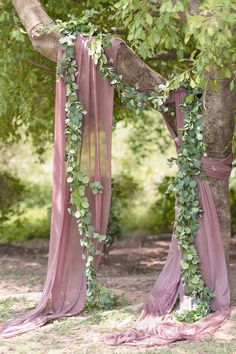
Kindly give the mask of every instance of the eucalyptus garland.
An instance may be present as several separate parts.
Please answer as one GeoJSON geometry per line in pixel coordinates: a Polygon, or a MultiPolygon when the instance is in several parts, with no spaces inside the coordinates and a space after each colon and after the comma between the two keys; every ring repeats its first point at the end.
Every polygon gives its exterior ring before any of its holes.
{"type": "Polygon", "coordinates": [[[91,181],[83,168],[79,165],[80,152],[82,141],[82,127],[83,117],[87,114],[77,97],[78,89],[76,82],[76,78],[78,71],[77,63],[75,58],[74,41],[77,35],[64,29],[61,32],[61,37],[60,41],[63,51],[63,55],[58,66],[57,71],[58,75],[62,76],[66,86],[66,93],[67,101],[65,106],[66,116],[65,122],[66,126],[65,132],[66,136],[66,154],[65,159],[67,162],[67,181],[70,185],[70,200],[71,206],[68,210],[69,214],[73,215],[76,219],[80,235],[82,235],[80,242],[84,250],[83,257],[85,261],[85,273],[87,284],[87,290],[86,295],[88,308],[96,306],[103,307],[111,307],[116,300],[115,296],[111,294],[109,290],[106,292],[104,288],[98,283],[96,276],[96,271],[94,265],[94,257],[102,252],[94,247],[94,240],[105,243],[107,239],[106,235],[101,235],[93,228],[91,220],[91,213],[89,209],[89,202],[86,196],[86,190],[90,189],[94,195],[98,193],[102,193],[102,186],[99,181],[95,180],[91,181]]]}
{"type": "Polygon", "coordinates": [[[201,157],[205,151],[205,146],[203,142],[203,125],[201,113],[202,109],[202,103],[200,99],[202,93],[200,89],[196,88],[192,89],[190,85],[186,85],[188,94],[182,106],[184,110],[184,127],[181,135],[182,143],[178,153],[177,158],[170,159],[170,164],[176,163],[179,168],[174,181],[173,188],[176,194],[177,206],[177,210],[175,231],[178,238],[178,246],[182,253],[181,265],[182,271],[182,278],[185,294],[192,297],[193,303],[193,307],[191,311],[186,311],[175,314],[178,320],[186,322],[194,322],[205,316],[210,310],[209,303],[213,296],[213,291],[204,285],[199,268],[199,260],[194,241],[196,234],[199,229],[199,218],[202,212],[199,200],[197,182],[205,178],[201,168],[201,157]]]}
{"type": "MultiPolygon", "coordinates": [[[[89,187],[94,194],[102,192],[102,186],[99,181],[90,181],[84,170],[79,165],[78,157],[81,149],[82,123],[86,112],[77,97],[78,87],[76,83],[76,78],[78,71],[74,48],[74,41],[79,33],[89,37],[87,44],[88,51],[103,76],[108,78],[117,91],[121,101],[138,113],[148,106],[159,111],[167,111],[165,104],[171,89],[171,83],[157,85],[151,93],[138,92],[138,85],[125,84],[122,80],[122,76],[115,73],[112,63],[108,61],[103,48],[110,47],[112,38],[110,34],[99,32],[88,20],[86,16],[77,21],[74,17],[68,22],[58,22],[61,35],[60,41],[63,51],[63,55],[58,67],[58,74],[65,79],[67,102],[65,107],[66,113],[66,135],[67,139],[66,156],[68,177],[67,181],[70,185],[71,193],[71,207],[67,211],[76,218],[81,239],[81,244],[84,249],[85,269],[85,274],[87,281],[87,303],[91,306],[98,303],[104,307],[113,305],[116,299],[109,293],[104,295],[104,289],[99,285],[93,263],[94,257],[101,252],[94,248],[94,239],[105,243],[108,239],[106,235],[100,235],[91,224],[91,214],[89,210],[89,203],[85,192],[89,187]],[[103,302],[99,301],[103,296],[103,302]]],[[[200,89],[190,87],[186,82],[187,95],[183,105],[185,120],[184,127],[181,133],[182,143],[176,158],[169,160],[170,164],[177,164],[179,169],[172,187],[175,191],[177,200],[177,214],[175,226],[175,232],[178,239],[178,246],[182,253],[181,263],[182,273],[181,277],[186,295],[192,297],[193,305],[191,309],[187,311],[174,313],[178,321],[193,322],[205,316],[210,310],[210,301],[214,294],[203,282],[199,268],[199,260],[194,243],[195,236],[199,228],[198,220],[202,211],[199,200],[197,184],[199,179],[204,178],[201,169],[201,157],[205,150],[203,139],[203,127],[201,114],[202,104],[200,99],[201,93],[200,89]]]]}

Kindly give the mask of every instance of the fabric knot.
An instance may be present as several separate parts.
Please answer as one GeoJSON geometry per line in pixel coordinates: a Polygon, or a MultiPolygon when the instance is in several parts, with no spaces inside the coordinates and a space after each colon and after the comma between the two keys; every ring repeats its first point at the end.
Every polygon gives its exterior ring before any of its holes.
{"type": "Polygon", "coordinates": [[[224,180],[229,178],[231,173],[232,167],[233,155],[229,154],[226,158],[222,159],[213,158],[213,157],[202,156],[201,161],[201,169],[205,172],[206,176],[224,180]]]}

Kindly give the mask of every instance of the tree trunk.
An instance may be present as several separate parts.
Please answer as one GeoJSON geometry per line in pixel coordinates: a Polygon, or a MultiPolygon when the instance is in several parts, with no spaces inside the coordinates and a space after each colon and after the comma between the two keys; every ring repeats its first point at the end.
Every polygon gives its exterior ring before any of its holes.
{"type": "MultiPolygon", "coordinates": [[[[236,91],[230,92],[228,79],[220,82],[220,88],[216,93],[208,89],[205,96],[206,108],[203,113],[203,117],[205,126],[205,132],[204,139],[207,145],[207,150],[208,156],[220,158],[226,157],[231,151],[231,144],[234,128],[234,122],[233,118],[236,99],[236,91]]],[[[55,26],[54,22],[47,14],[38,0],[12,0],[13,5],[26,29],[34,48],[47,58],[55,62],[57,61],[57,53],[59,45],[59,31],[55,26]],[[51,30],[43,34],[40,30],[46,27],[51,27],[51,30]]],[[[117,65],[116,69],[118,73],[122,75],[124,80],[129,83],[137,83],[142,87],[149,87],[153,85],[165,82],[164,78],[146,65],[127,45],[122,44],[118,50],[117,65]]],[[[229,264],[230,237],[231,233],[229,204],[228,197],[228,181],[223,181],[209,178],[212,189],[221,228],[227,262],[229,264]]]]}
{"type": "MultiPolygon", "coordinates": [[[[235,113],[236,103],[236,90],[231,91],[229,87],[230,80],[221,80],[219,83],[219,90],[214,91],[209,88],[206,93],[205,100],[206,108],[203,112],[204,125],[205,127],[204,140],[207,146],[207,154],[209,157],[224,158],[228,156],[232,151],[232,141],[235,124],[233,117],[235,113]]],[[[212,178],[208,178],[209,182],[211,186],[216,207],[223,239],[225,254],[228,267],[229,269],[230,237],[231,239],[231,226],[229,202],[229,187],[228,180],[219,180],[212,178]]]]}

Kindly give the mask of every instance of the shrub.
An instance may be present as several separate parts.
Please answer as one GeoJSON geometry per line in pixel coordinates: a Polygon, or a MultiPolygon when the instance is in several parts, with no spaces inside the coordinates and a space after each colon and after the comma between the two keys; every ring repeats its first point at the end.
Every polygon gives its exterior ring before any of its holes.
{"type": "Polygon", "coordinates": [[[1,171],[0,174],[0,183],[1,187],[0,192],[0,221],[1,223],[8,220],[9,219],[11,215],[15,214],[19,211],[18,207],[24,196],[25,188],[24,184],[20,181],[20,179],[12,175],[10,172],[6,171],[1,171]]]}
{"type": "Polygon", "coordinates": [[[160,183],[156,184],[155,190],[157,198],[150,208],[148,212],[148,231],[154,233],[161,233],[172,232],[173,227],[173,223],[175,215],[175,196],[173,192],[168,192],[168,195],[166,192],[174,177],[165,176],[160,183]]]}
{"type": "Polygon", "coordinates": [[[137,192],[138,192],[139,188],[138,182],[131,176],[125,173],[121,173],[112,179],[112,193],[110,213],[109,218],[107,231],[107,235],[109,235],[109,246],[113,243],[115,239],[119,239],[122,234],[122,226],[124,218],[127,217],[127,212],[129,208],[130,204],[135,197],[137,192]]]}
{"type": "Polygon", "coordinates": [[[30,183],[25,187],[24,200],[24,206],[27,208],[33,208],[36,206],[40,207],[44,207],[46,205],[48,206],[51,202],[51,189],[52,189],[50,185],[42,185],[34,183],[30,183]]]}
{"type": "Polygon", "coordinates": [[[9,242],[22,241],[34,238],[41,238],[48,237],[50,233],[50,216],[51,190],[50,186],[39,185],[32,183],[23,184],[19,179],[14,177],[10,179],[11,183],[5,184],[7,192],[1,194],[2,202],[4,194],[7,201],[7,216],[2,221],[0,231],[1,236],[0,237],[1,242],[9,242]],[[17,194],[19,195],[14,200],[13,196],[17,194]]]}
{"type": "Polygon", "coordinates": [[[12,218],[4,223],[0,231],[1,233],[1,242],[9,243],[23,241],[35,238],[45,238],[49,237],[50,231],[50,220],[48,214],[48,207],[40,208],[36,206],[36,207],[29,209],[25,210],[25,211],[22,215],[12,218]]]}

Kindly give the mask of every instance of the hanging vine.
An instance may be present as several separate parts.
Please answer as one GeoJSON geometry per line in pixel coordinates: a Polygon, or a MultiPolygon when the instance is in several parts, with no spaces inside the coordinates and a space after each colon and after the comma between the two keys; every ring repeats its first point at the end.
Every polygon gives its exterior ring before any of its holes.
{"type": "Polygon", "coordinates": [[[66,126],[65,132],[66,136],[66,154],[65,159],[67,162],[67,181],[70,186],[70,200],[71,206],[68,210],[69,214],[75,216],[79,232],[82,237],[80,241],[84,251],[83,256],[85,263],[85,273],[87,284],[87,290],[86,294],[87,302],[87,306],[91,308],[95,306],[109,308],[113,306],[116,301],[116,297],[107,289],[101,287],[96,277],[96,272],[94,264],[94,257],[100,254],[100,250],[95,248],[94,243],[95,240],[104,243],[107,241],[106,235],[102,235],[97,232],[92,225],[91,214],[89,207],[89,202],[86,196],[86,190],[90,189],[95,196],[98,193],[102,193],[102,186],[99,181],[95,180],[91,181],[85,171],[80,165],[78,160],[80,155],[82,132],[82,126],[83,118],[87,113],[84,109],[81,102],[77,99],[78,87],[76,83],[76,78],[78,71],[78,67],[75,56],[74,42],[78,33],[69,31],[65,28],[61,28],[61,37],[60,41],[63,52],[63,55],[57,68],[57,72],[64,80],[66,87],[66,95],[67,101],[65,106],[66,116],[65,122],[66,126]]]}
{"type": "Polygon", "coordinates": [[[196,88],[191,88],[189,84],[185,84],[188,94],[182,106],[184,110],[184,127],[182,133],[182,142],[176,158],[173,158],[168,162],[176,164],[179,168],[174,181],[173,188],[175,192],[178,206],[177,210],[175,231],[178,239],[178,246],[182,253],[181,263],[182,273],[182,279],[186,295],[193,297],[193,307],[191,311],[177,312],[175,314],[178,320],[186,322],[194,322],[205,316],[210,310],[210,301],[213,297],[212,290],[206,287],[202,279],[199,267],[199,260],[196,248],[194,242],[199,226],[199,218],[202,212],[199,199],[197,182],[204,178],[204,174],[201,170],[201,158],[205,150],[205,146],[203,142],[203,125],[201,113],[202,109],[202,103],[200,99],[202,93],[200,89],[196,88]]]}
{"type": "MultiPolygon", "coordinates": [[[[95,268],[93,264],[94,257],[101,252],[94,247],[94,240],[107,243],[107,236],[99,234],[91,224],[91,214],[89,210],[89,203],[85,193],[89,187],[93,193],[102,193],[102,186],[99,181],[90,181],[86,173],[79,165],[77,157],[81,148],[82,125],[83,117],[87,115],[82,104],[77,97],[78,87],[76,83],[78,68],[75,56],[74,41],[79,33],[89,37],[86,43],[89,53],[103,76],[111,81],[111,85],[115,87],[122,102],[130,108],[134,108],[137,113],[148,107],[161,111],[168,111],[165,103],[172,89],[177,87],[175,78],[165,84],[157,85],[151,93],[138,92],[138,86],[124,83],[121,75],[116,74],[111,61],[107,60],[104,48],[111,46],[111,34],[99,32],[89,21],[89,14],[85,16],[78,20],[74,18],[67,22],[58,21],[61,37],[60,41],[63,52],[62,58],[58,66],[58,74],[63,77],[66,85],[66,132],[67,142],[66,153],[68,181],[71,191],[71,207],[67,211],[76,218],[81,239],[81,244],[84,249],[85,269],[85,274],[87,281],[87,305],[99,304],[105,307],[114,305],[115,299],[111,293],[107,294],[97,281],[95,268]]],[[[199,268],[199,261],[194,241],[199,225],[198,219],[202,212],[199,200],[197,184],[199,179],[204,177],[201,171],[201,157],[204,152],[203,133],[203,127],[201,114],[202,104],[199,98],[201,94],[200,90],[182,82],[181,86],[186,88],[187,95],[183,104],[185,120],[184,127],[182,131],[182,143],[176,158],[171,159],[170,164],[177,164],[179,169],[172,187],[175,191],[178,205],[178,214],[176,220],[175,232],[178,239],[178,245],[182,253],[181,263],[182,273],[182,280],[186,295],[192,297],[193,307],[188,311],[174,313],[178,321],[193,322],[205,316],[210,310],[210,301],[214,294],[203,282],[199,268]]]]}

